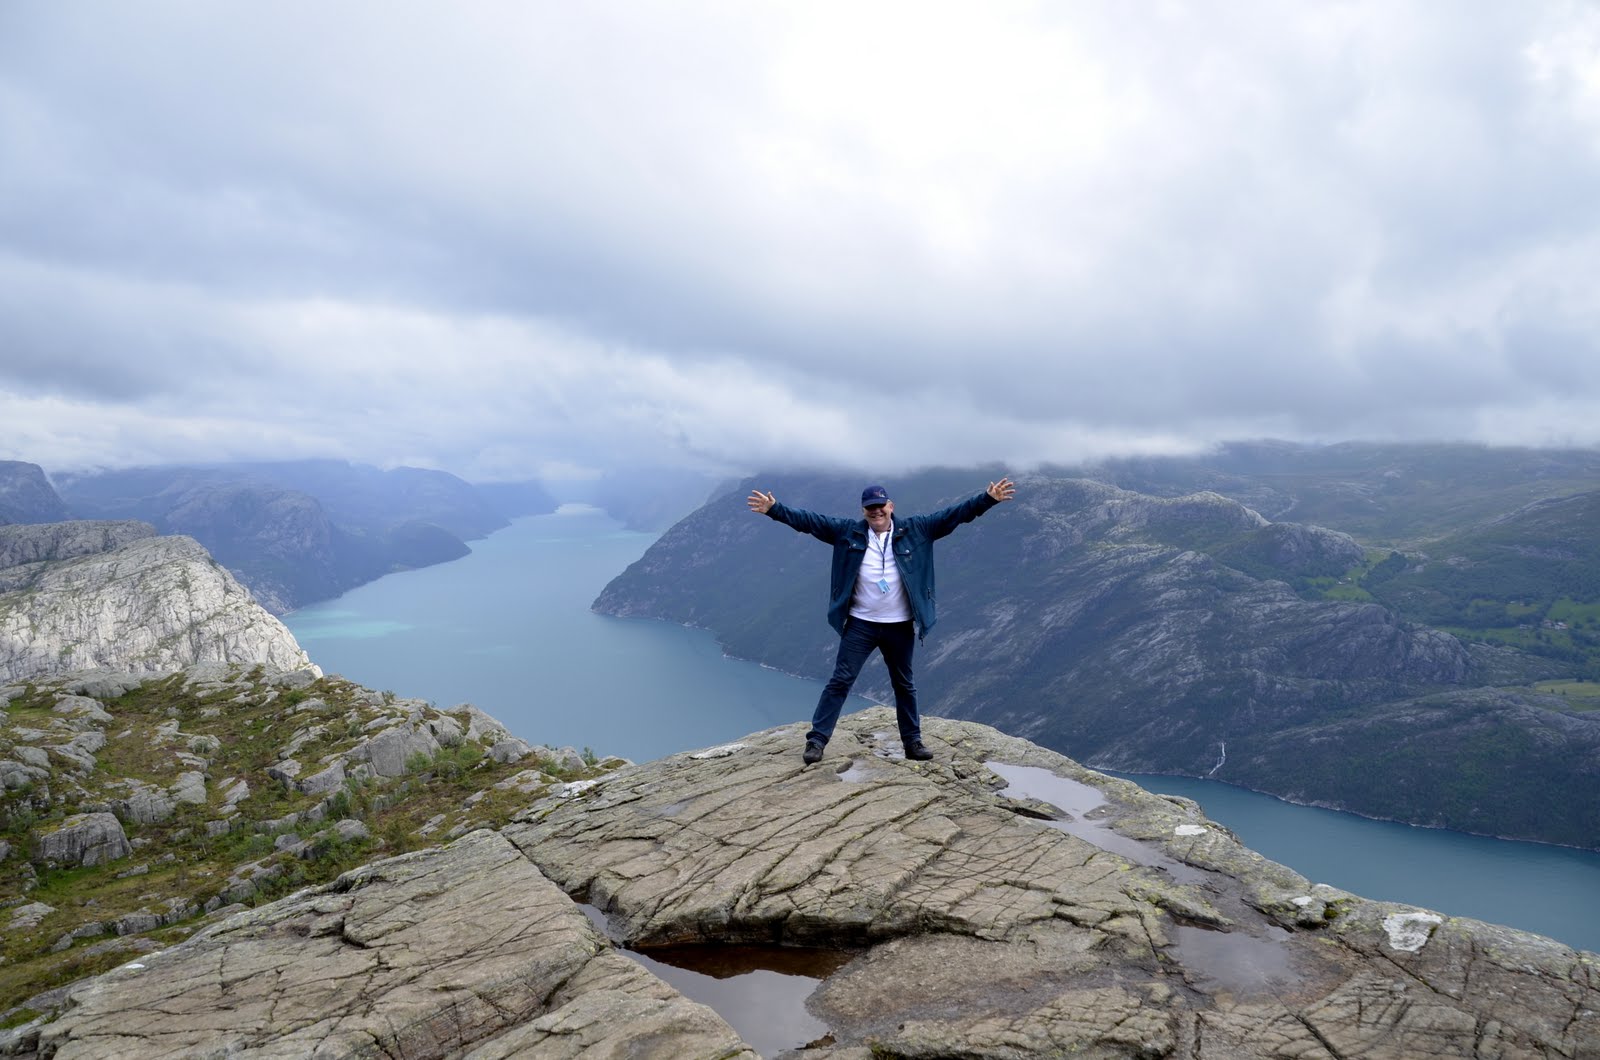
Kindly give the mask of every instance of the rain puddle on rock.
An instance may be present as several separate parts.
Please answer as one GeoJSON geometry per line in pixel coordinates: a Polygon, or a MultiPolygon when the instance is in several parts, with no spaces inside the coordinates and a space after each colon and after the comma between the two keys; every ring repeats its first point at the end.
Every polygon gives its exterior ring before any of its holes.
{"type": "Polygon", "coordinates": [[[1123,836],[1102,822],[1084,819],[1087,814],[1106,804],[1106,798],[1099,789],[1084,783],[1057,776],[1047,769],[989,761],[985,766],[1008,783],[1003,793],[1015,799],[1034,799],[1051,804],[1070,815],[1070,820],[1046,820],[1042,822],[1138,864],[1163,870],[1181,883],[1198,884],[1207,881],[1208,873],[1168,856],[1151,844],[1123,836]]]}
{"type": "Polygon", "coordinates": [[[875,764],[874,756],[859,756],[851,759],[848,767],[837,774],[839,780],[849,783],[861,783],[882,778],[889,775],[886,767],[875,764]]]}
{"type": "MultiPolygon", "coordinates": [[[[856,953],[802,948],[712,944],[651,948],[647,954],[618,945],[619,950],[686,996],[713,1009],[762,1057],[771,1057],[821,1039],[829,1033],[829,1027],[806,1010],[805,1002],[819,984],[854,958],[856,953]]],[[[610,937],[606,915],[592,905],[579,906],[602,933],[610,937]]]]}
{"type": "Polygon", "coordinates": [[[1250,994],[1290,985],[1297,979],[1287,941],[1291,936],[1287,930],[1271,925],[1265,926],[1266,938],[1235,931],[1222,931],[1198,926],[1180,925],[1174,929],[1174,950],[1190,984],[1208,992],[1222,991],[1235,994],[1250,994]]]}

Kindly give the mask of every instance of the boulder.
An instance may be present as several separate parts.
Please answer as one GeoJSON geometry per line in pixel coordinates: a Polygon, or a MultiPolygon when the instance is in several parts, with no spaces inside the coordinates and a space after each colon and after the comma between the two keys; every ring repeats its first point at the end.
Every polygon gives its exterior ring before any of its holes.
{"type": "Polygon", "coordinates": [[[405,774],[408,760],[414,755],[421,754],[430,758],[439,752],[440,744],[426,727],[405,724],[390,729],[372,737],[353,751],[350,756],[353,760],[369,762],[374,773],[380,776],[394,777],[405,774]]]}
{"type": "Polygon", "coordinates": [[[57,828],[35,835],[33,861],[66,866],[91,866],[111,861],[131,853],[132,849],[120,823],[111,812],[93,812],[69,816],[57,828]]]}
{"type": "Polygon", "coordinates": [[[10,909],[10,918],[9,929],[13,931],[27,930],[37,926],[47,916],[56,911],[55,907],[39,902],[31,902],[10,909]]]}
{"type": "Polygon", "coordinates": [[[345,771],[342,762],[337,761],[326,768],[316,773],[296,781],[296,786],[303,794],[321,794],[337,790],[342,787],[345,781],[345,771]]]}
{"type": "Polygon", "coordinates": [[[139,687],[149,679],[150,675],[132,674],[109,670],[91,670],[69,676],[63,683],[63,688],[70,692],[102,701],[115,699],[139,687]]]}
{"type": "Polygon", "coordinates": [[[587,768],[588,764],[578,751],[570,747],[564,747],[559,749],[547,749],[548,753],[541,755],[541,760],[547,764],[550,769],[569,773],[580,772],[587,768]]]}
{"type": "Polygon", "coordinates": [[[205,805],[208,800],[204,774],[197,771],[186,771],[179,774],[178,778],[169,789],[174,799],[178,802],[194,805],[205,805]]]}
{"type": "Polygon", "coordinates": [[[335,822],[332,828],[333,833],[339,840],[347,842],[356,842],[370,837],[370,832],[364,823],[355,819],[346,818],[335,822]]]}
{"type": "Polygon", "coordinates": [[[27,788],[36,782],[48,780],[49,774],[47,769],[8,759],[0,759],[0,789],[7,791],[17,791],[27,788]]]}
{"type": "Polygon", "coordinates": [[[65,744],[51,745],[48,749],[64,760],[68,768],[81,773],[88,773],[94,771],[96,764],[95,754],[105,746],[106,738],[99,730],[90,730],[76,735],[65,744]]]}
{"type": "Polygon", "coordinates": [[[44,749],[26,745],[18,745],[13,748],[12,752],[19,760],[27,765],[46,770],[49,766],[49,755],[44,749]]]}
{"type": "Polygon", "coordinates": [[[233,807],[239,802],[249,797],[250,789],[246,779],[242,777],[238,778],[232,778],[224,783],[222,801],[225,807],[233,807]]]}
{"type": "Polygon", "coordinates": [[[516,737],[507,737],[496,742],[487,752],[488,756],[497,763],[508,763],[518,761],[527,756],[532,751],[532,747],[525,741],[516,737]]]}
{"type": "Polygon", "coordinates": [[[510,734],[503,724],[493,717],[470,703],[462,703],[448,709],[447,713],[454,716],[466,725],[465,739],[481,742],[486,738],[496,741],[510,734]]]}
{"type": "Polygon", "coordinates": [[[56,713],[78,721],[105,724],[111,723],[114,719],[97,700],[85,696],[68,694],[59,697],[52,710],[56,713]]]}
{"type": "Polygon", "coordinates": [[[447,716],[443,716],[427,720],[427,725],[430,731],[441,746],[452,747],[461,743],[465,737],[462,725],[454,718],[447,716]]]}
{"type": "Polygon", "coordinates": [[[175,800],[165,792],[152,786],[133,781],[134,792],[129,798],[112,801],[112,810],[122,820],[132,824],[147,825],[163,822],[171,818],[176,808],[175,800]]]}

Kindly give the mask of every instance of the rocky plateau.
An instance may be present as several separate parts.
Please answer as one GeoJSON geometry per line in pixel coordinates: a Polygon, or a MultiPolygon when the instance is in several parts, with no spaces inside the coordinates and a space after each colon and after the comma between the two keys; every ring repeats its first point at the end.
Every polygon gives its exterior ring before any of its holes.
{"type": "Polygon", "coordinates": [[[889,1057],[1478,1058],[1586,1057],[1600,1054],[1600,957],[1526,934],[1425,909],[1374,902],[1305,879],[1251,852],[1187,800],[1157,796],[977,723],[930,719],[925,731],[937,760],[910,764],[897,752],[891,711],[880,707],[847,717],[819,766],[800,764],[801,724],[765,731],[730,744],[533,789],[506,823],[468,831],[446,845],[385,858],[257,907],[218,916],[187,939],[57,990],[37,1017],[10,1031],[4,1048],[22,1056],[756,1057],[751,1038],[773,1014],[717,1012],[649,971],[648,954],[735,949],[836,954],[804,1003],[823,1031],[762,1054],[849,1060],[889,1057]]]}

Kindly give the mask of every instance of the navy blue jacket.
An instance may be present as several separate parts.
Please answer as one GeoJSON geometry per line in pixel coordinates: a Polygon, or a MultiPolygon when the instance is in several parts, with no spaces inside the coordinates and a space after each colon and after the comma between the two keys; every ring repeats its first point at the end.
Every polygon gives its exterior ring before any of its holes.
{"type": "MultiPolygon", "coordinates": [[[[925,637],[936,621],[935,582],[932,543],[951,533],[961,524],[971,521],[999,503],[985,491],[967,500],[931,514],[904,518],[895,515],[892,548],[920,637],[925,637]]],[[[866,520],[829,517],[777,503],[766,514],[800,532],[807,533],[834,547],[828,616],[829,625],[843,635],[858,575],[866,553],[869,532],[866,520]]]]}

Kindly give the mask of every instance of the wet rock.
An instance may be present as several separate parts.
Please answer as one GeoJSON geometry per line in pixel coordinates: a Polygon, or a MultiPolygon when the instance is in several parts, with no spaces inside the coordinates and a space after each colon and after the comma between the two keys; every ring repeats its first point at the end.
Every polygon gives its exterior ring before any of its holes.
{"type": "Polygon", "coordinates": [[[56,829],[35,835],[33,858],[38,863],[91,866],[111,861],[131,853],[132,849],[120,823],[109,811],[70,815],[56,829]]]}
{"type": "MultiPolygon", "coordinates": [[[[526,779],[543,794],[509,827],[370,866],[219,923],[171,950],[73,987],[56,1021],[31,1028],[28,1048],[44,1056],[126,1055],[751,1056],[716,1015],[683,999],[596,935],[570,898],[600,907],[619,940],[637,950],[677,943],[811,946],[859,954],[823,982],[806,1004],[831,1030],[803,1053],[817,1060],[865,1060],[872,1056],[1236,1058],[1359,1056],[1379,1060],[1600,1055],[1600,959],[1531,935],[1423,909],[1371,901],[1311,881],[1252,852],[1187,800],[1166,799],[979,724],[926,720],[933,762],[908,762],[898,755],[892,712],[881,708],[846,717],[820,766],[802,765],[800,724],[566,785],[526,779]]],[[[244,901],[288,868],[263,861],[240,867],[205,908],[244,901]]],[[[342,820],[322,830],[302,854],[360,836],[342,820]]]]}
{"type": "Polygon", "coordinates": [[[91,1057],[146,1055],[380,1055],[424,1057],[598,1056],[721,1057],[756,1060],[727,1024],[705,1007],[688,1001],[598,938],[585,916],[500,836],[478,831],[449,846],[383,861],[267,906],[235,915],[183,944],[71,988],[69,1007],[56,1021],[36,1029],[39,1053],[91,1057]]]}
{"type": "Polygon", "coordinates": [[[682,754],[610,775],[571,796],[542,799],[503,832],[552,880],[604,910],[618,937],[634,948],[706,941],[866,947],[866,954],[822,985],[809,1006],[833,1028],[833,1041],[806,1056],[1038,1056],[1073,1055],[1219,1058],[1338,1055],[1401,1059],[1477,1055],[1580,1055],[1600,1051],[1600,960],[1536,936],[1324,889],[1250,851],[1191,805],[1164,799],[983,726],[929,719],[924,730],[937,759],[927,764],[888,758],[894,715],[880,708],[846,718],[820,767],[804,767],[798,754],[803,725],[747,736],[742,749],[716,757],[682,754]],[[1092,814],[1062,813],[1078,794],[1007,795],[1001,766],[1022,766],[1092,791],[1092,814]],[[1036,806],[1038,817],[1016,813],[1018,802],[1036,806]]]}

